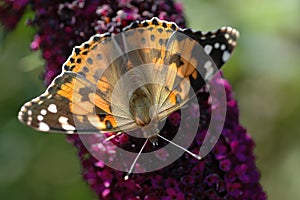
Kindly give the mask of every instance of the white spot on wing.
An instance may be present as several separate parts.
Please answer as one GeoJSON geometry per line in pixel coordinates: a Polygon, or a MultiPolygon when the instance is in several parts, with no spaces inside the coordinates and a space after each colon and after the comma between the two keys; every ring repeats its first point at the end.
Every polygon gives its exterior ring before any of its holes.
{"type": "Polygon", "coordinates": [[[210,60],[208,61],[204,64],[204,67],[206,70],[205,76],[205,80],[209,80],[213,74],[214,71],[212,66],[212,62],[210,60]]]}
{"type": "Polygon", "coordinates": [[[73,130],[72,130],[65,131],[69,134],[73,134],[75,132],[73,130]]]}
{"type": "Polygon", "coordinates": [[[228,51],[224,51],[222,57],[223,62],[229,61],[228,60],[230,57],[230,53],[228,51]]]}
{"type": "Polygon", "coordinates": [[[27,114],[30,115],[32,115],[32,111],[30,110],[28,110],[27,114]]]}
{"type": "Polygon", "coordinates": [[[52,113],[57,113],[57,106],[54,104],[50,104],[48,107],[48,111],[52,113]]]}
{"type": "Polygon", "coordinates": [[[41,115],[38,115],[37,117],[38,121],[41,121],[45,118],[41,115]]]}
{"type": "Polygon", "coordinates": [[[226,39],[229,39],[230,35],[228,33],[224,33],[226,34],[224,35],[226,39]]]}
{"type": "Polygon", "coordinates": [[[233,30],[233,28],[229,27],[227,27],[227,30],[230,32],[234,31],[233,30]]]}
{"type": "Polygon", "coordinates": [[[214,48],[218,49],[220,46],[221,45],[217,42],[214,44],[214,48]]]}
{"type": "Polygon", "coordinates": [[[24,107],[30,107],[31,106],[31,102],[28,102],[24,104],[24,107]]]}
{"type": "Polygon", "coordinates": [[[48,112],[44,109],[43,109],[39,112],[43,115],[46,115],[47,113],[48,112]]]}
{"type": "Polygon", "coordinates": [[[23,116],[22,112],[19,112],[18,115],[18,120],[21,121],[22,121],[22,116],[23,116]]]}
{"type": "Polygon", "coordinates": [[[220,49],[224,51],[226,49],[226,45],[224,44],[222,44],[220,49]]]}
{"type": "Polygon", "coordinates": [[[208,44],[206,46],[205,44],[204,51],[207,52],[205,53],[209,55],[210,54],[212,50],[212,46],[208,44]]]}
{"type": "Polygon", "coordinates": [[[69,131],[68,133],[73,133],[71,132],[70,131],[74,131],[75,129],[75,127],[74,126],[69,124],[68,122],[68,118],[63,116],[61,116],[61,118],[60,116],[58,120],[60,123],[62,128],[65,130],[69,131]]]}
{"type": "Polygon", "coordinates": [[[26,110],[24,106],[22,106],[21,111],[24,112],[26,111],[24,110],[26,110]]]}
{"type": "MultiPolygon", "coordinates": [[[[29,127],[30,126],[32,121],[32,117],[30,115],[27,119],[26,123],[29,127]]],[[[23,120],[22,119],[22,121],[23,121],[23,120]]]]}
{"type": "Polygon", "coordinates": [[[62,124],[62,127],[64,130],[73,131],[75,130],[75,127],[69,124],[62,124]]]}
{"type": "Polygon", "coordinates": [[[44,131],[49,131],[50,129],[50,128],[46,123],[42,122],[40,122],[39,125],[39,130],[44,131]]]}
{"type": "Polygon", "coordinates": [[[68,123],[67,120],[68,122],[68,118],[67,118],[63,116],[61,116],[61,118],[60,116],[58,120],[61,124],[68,123]]]}

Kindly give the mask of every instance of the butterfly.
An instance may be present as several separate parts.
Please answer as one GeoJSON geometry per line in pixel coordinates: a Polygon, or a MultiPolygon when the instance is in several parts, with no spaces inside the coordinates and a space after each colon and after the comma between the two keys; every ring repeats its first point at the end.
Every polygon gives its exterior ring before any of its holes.
{"type": "Polygon", "coordinates": [[[117,34],[107,33],[94,35],[86,42],[74,48],[71,55],[63,65],[61,74],[58,75],[48,87],[44,93],[23,105],[18,115],[18,119],[23,123],[39,131],[48,132],[60,132],[69,134],[78,133],[82,134],[93,133],[124,132],[141,128],[145,136],[155,145],[159,131],[156,124],[181,108],[192,98],[192,94],[199,91],[218,71],[231,55],[236,45],[240,33],[231,27],[225,27],[206,33],[178,27],[175,23],[162,20],[155,17],[149,20],[136,21],[117,34]]]}

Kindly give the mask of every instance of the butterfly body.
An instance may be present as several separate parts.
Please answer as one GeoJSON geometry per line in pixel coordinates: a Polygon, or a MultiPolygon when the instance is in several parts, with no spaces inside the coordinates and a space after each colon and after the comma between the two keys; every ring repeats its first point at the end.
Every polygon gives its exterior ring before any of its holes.
{"type": "Polygon", "coordinates": [[[150,92],[143,86],[143,87],[138,88],[132,95],[129,101],[130,111],[130,112],[133,117],[133,119],[138,126],[142,127],[149,124],[151,121],[150,112],[149,112],[151,107],[153,104],[153,103],[150,92]]]}
{"type": "Polygon", "coordinates": [[[119,34],[115,35],[108,33],[91,37],[89,41],[75,47],[72,54],[64,64],[61,74],[57,76],[42,95],[24,104],[19,113],[18,117],[21,122],[38,130],[47,132],[78,133],[84,134],[91,133],[124,132],[140,128],[144,134],[154,145],[157,141],[157,134],[159,134],[158,123],[163,119],[186,104],[193,94],[198,92],[213,76],[229,58],[236,44],[239,34],[236,30],[229,27],[224,27],[215,31],[205,33],[200,31],[194,31],[190,29],[181,29],[175,23],[164,21],[154,17],[150,20],[134,22],[119,34]]]}

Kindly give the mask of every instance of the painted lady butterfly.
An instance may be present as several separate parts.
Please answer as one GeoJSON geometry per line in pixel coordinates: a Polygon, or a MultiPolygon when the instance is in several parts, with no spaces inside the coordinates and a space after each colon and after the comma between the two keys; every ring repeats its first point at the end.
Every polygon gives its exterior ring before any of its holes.
{"type": "Polygon", "coordinates": [[[236,41],[239,35],[238,31],[229,27],[224,27],[215,31],[205,33],[188,29],[181,29],[174,23],[161,20],[153,17],[151,20],[139,21],[134,22],[118,34],[97,34],[81,45],[74,48],[72,54],[64,64],[61,74],[56,77],[43,94],[36,98],[24,104],[19,113],[18,117],[21,122],[38,130],[46,132],[79,133],[90,133],[123,132],[140,128],[154,145],[158,131],[155,124],[183,106],[191,98],[190,94],[192,90],[197,92],[217,71],[229,58],[236,45],[236,41]]]}

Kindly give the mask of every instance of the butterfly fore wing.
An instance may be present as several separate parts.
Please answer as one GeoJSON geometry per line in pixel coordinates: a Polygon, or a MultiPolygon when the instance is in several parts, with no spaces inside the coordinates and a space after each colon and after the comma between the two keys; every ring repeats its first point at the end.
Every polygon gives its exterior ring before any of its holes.
{"type": "MultiPolygon", "coordinates": [[[[210,84],[208,83],[230,57],[236,45],[239,34],[239,32],[230,27],[224,27],[213,31],[205,33],[198,31],[193,31],[190,29],[183,29],[173,34],[169,41],[170,44],[168,50],[169,55],[165,56],[169,61],[171,57],[172,64],[176,63],[177,73],[178,78],[174,79],[173,88],[177,91],[181,92],[181,88],[179,87],[183,78],[190,82],[191,88],[195,91],[191,93],[196,93],[206,84],[210,84]]],[[[182,98],[189,93],[185,93],[180,97],[182,98]]]]}
{"type": "Polygon", "coordinates": [[[187,102],[192,97],[196,94],[205,83],[209,83],[210,79],[216,74],[221,67],[229,58],[236,45],[236,41],[240,34],[236,30],[229,27],[224,27],[213,32],[203,33],[199,31],[195,32],[189,29],[181,30],[173,33],[168,42],[168,47],[165,59],[165,65],[169,66],[167,75],[168,77],[166,82],[169,87],[169,90],[162,90],[162,92],[159,104],[160,105],[159,114],[160,118],[164,118],[171,113],[177,110],[187,102]]]}
{"type": "Polygon", "coordinates": [[[229,27],[222,27],[222,28],[207,32],[197,31],[195,31],[191,29],[184,29],[179,31],[181,32],[187,36],[197,41],[202,47],[206,53],[207,54],[212,58],[215,64],[218,68],[219,69],[228,61],[234,50],[237,44],[237,41],[239,37],[239,33],[236,29],[229,27]]]}
{"type": "Polygon", "coordinates": [[[95,102],[96,106],[100,107],[108,113],[121,118],[130,118],[130,114],[128,109],[128,105],[123,101],[126,97],[126,85],[123,86],[119,93],[114,92],[116,85],[120,79],[128,70],[128,59],[124,51],[122,38],[122,34],[103,34],[101,35],[97,34],[88,41],[79,46],[75,47],[71,56],[65,64],[64,68],[65,68],[83,76],[98,87],[95,92],[95,102]],[[112,99],[114,94],[115,95],[114,102],[112,99]]]}
{"type": "Polygon", "coordinates": [[[77,74],[70,72],[65,72],[56,78],[44,93],[38,97],[24,104],[19,113],[18,117],[20,121],[40,131],[48,132],[79,133],[89,133],[98,132],[102,133],[107,132],[117,132],[126,129],[131,129],[134,124],[133,122],[127,119],[119,119],[117,124],[115,117],[96,106],[93,102],[93,98],[92,91],[93,85],[83,77],[77,74]]]}

